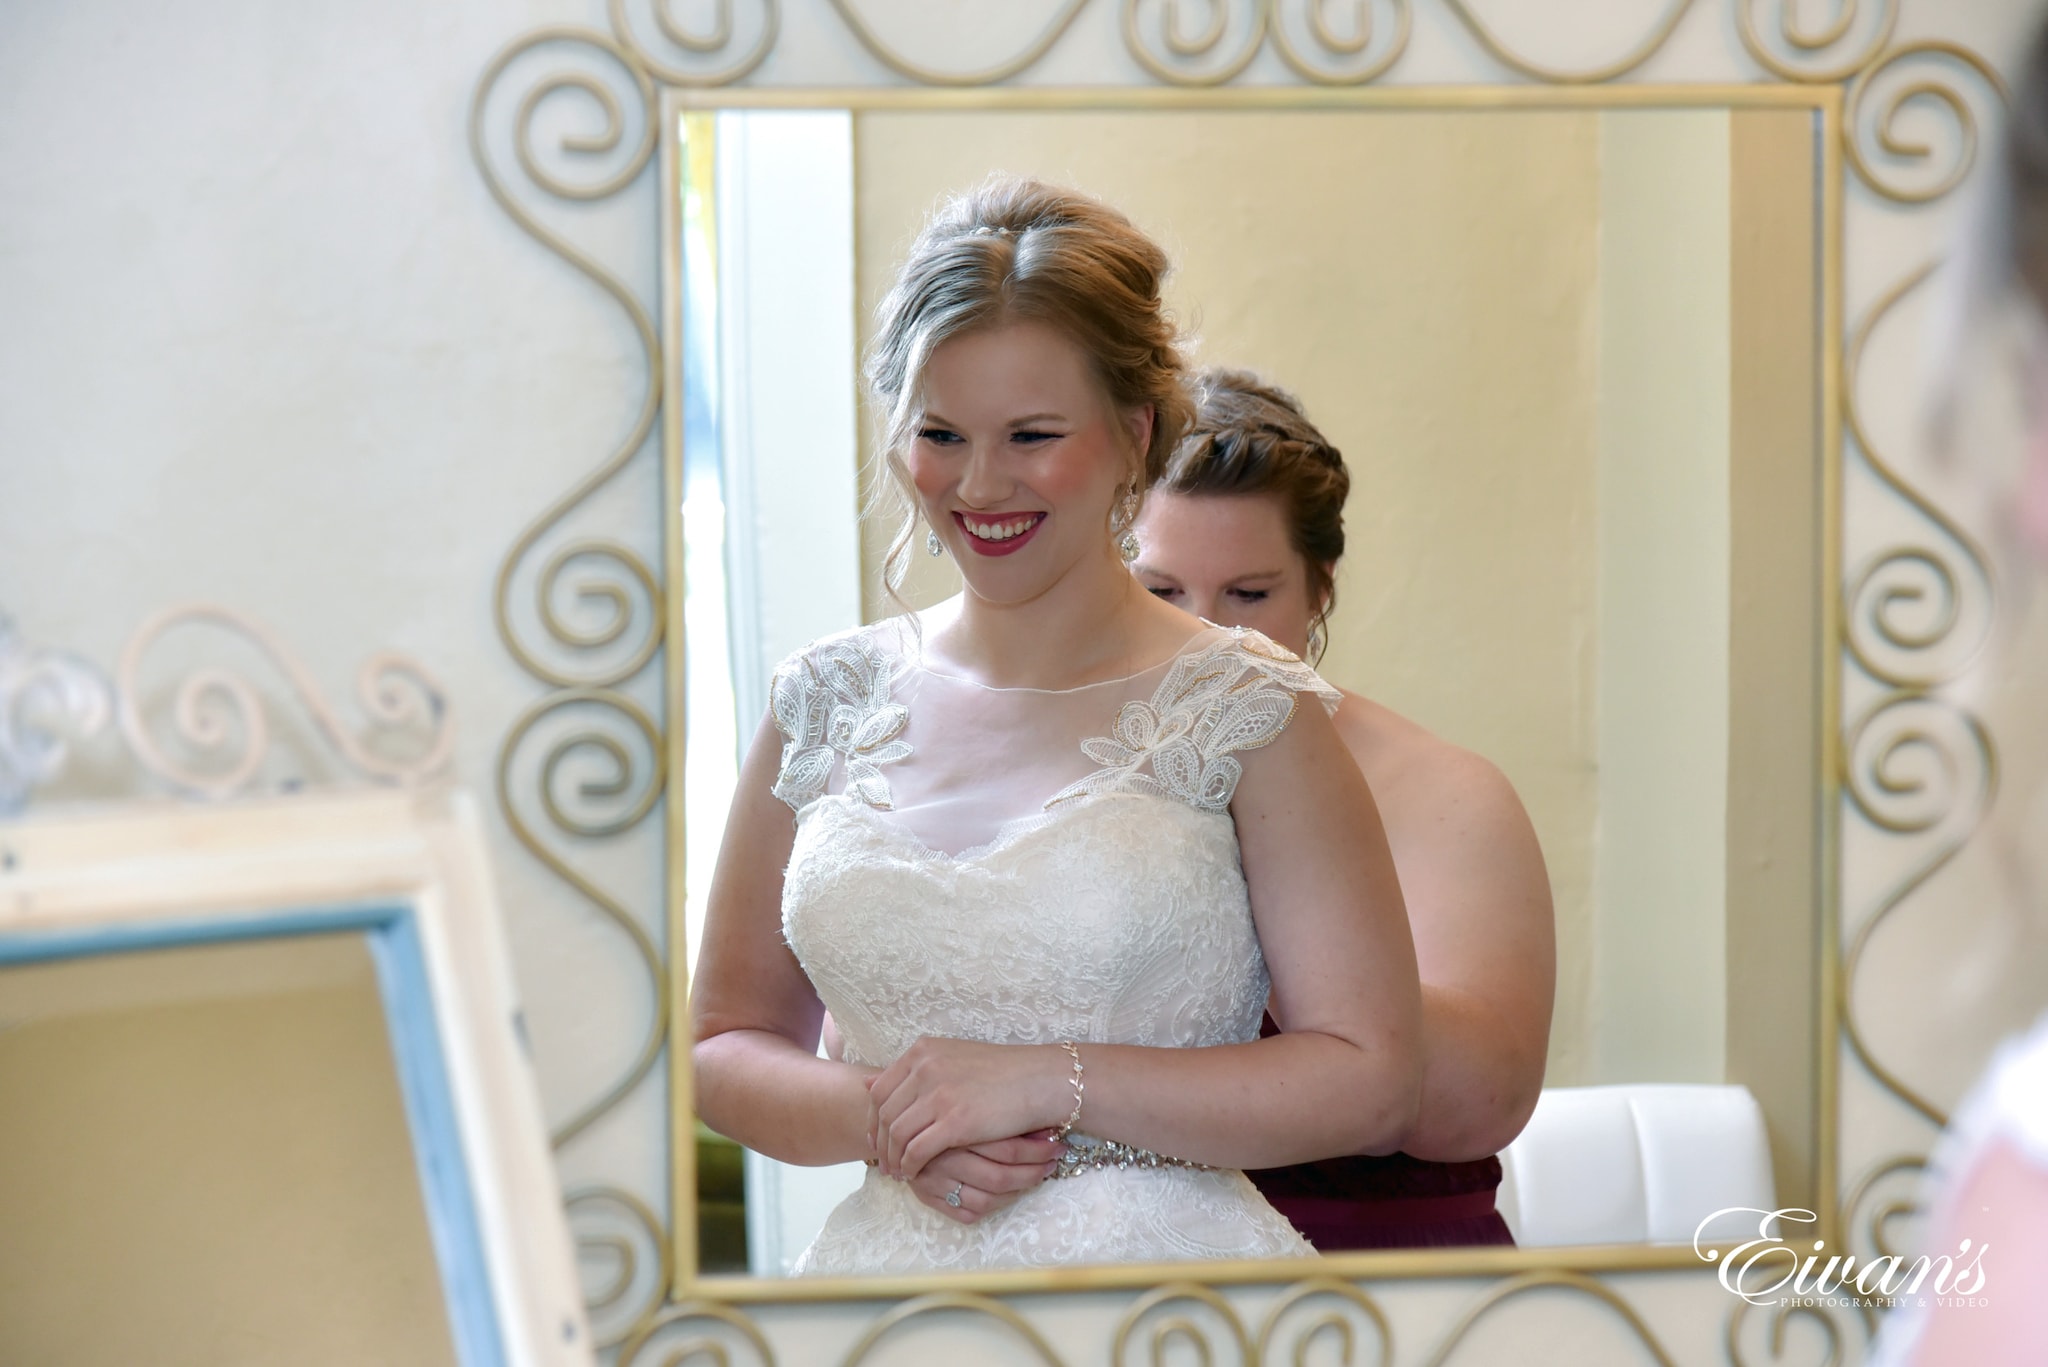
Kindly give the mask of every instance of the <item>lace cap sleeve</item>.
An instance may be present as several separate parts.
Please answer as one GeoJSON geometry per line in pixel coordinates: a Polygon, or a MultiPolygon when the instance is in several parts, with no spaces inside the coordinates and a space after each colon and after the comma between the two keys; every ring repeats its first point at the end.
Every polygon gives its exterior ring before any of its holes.
{"type": "Polygon", "coordinates": [[[1205,810],[1227,810],[1243,770],[1235,753],[1267,745],[1285,730],[1303,694],[1311,695],[1332,715],[1344,696],[1300,658],[1253,629],[1217,627],[1201,635],[1172,664],[1149,702],[1133,701],[1122,706],[1110,735],[1083,741],[1082,750],[1102,768],[1056,795],[1047,806],[1087,794],[1116,791],[1148,793],[1173,798],[1205,810]]]}
{"type": "MultiPolygon", "coordinates": [[[[1227,628],[1230,640],[1246,661],[1248,669],[1294,694],[1311,693],[1321,703],[1327,715],[1334,715],[1343,701],[1343,692],[1322,678],[1315,669],[1300,657],[1256,630],[1248,628],[1227,628]]],[[[1270,735],[1252,744],[1262,744],[1271,739],[1270,735]]]]}
{"type": "Polygon", "coordinates": [[[770,712],[785,742],[773,793],[797,811],[828,792],[837,760],[844,760],[845,791],[880,809],[893,805],[889,785],[879,766],[907,758],[912,748],[899,738],[909,722],[907,708],[890,700],[895,661],[881,649],[871,628],[819,640],[787,657],[775,671],[770,688],[770,712]]]}

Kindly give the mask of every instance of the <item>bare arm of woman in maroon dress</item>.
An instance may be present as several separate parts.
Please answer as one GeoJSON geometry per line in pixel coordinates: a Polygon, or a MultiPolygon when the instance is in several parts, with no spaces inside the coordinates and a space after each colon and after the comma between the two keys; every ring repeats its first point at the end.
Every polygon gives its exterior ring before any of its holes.
{"type": "Polygon", "coordinates": [[[1450,1163],[1495,1154],[1519,1133],[1534,1108],[1543,1080],[1554,989],[1555,957],[1551,895],[1542,855],[1528,817],[1509,782],[1491,762],[1443,741],[1370,700],[1349,695],[1337,718],[1339,731],[1378,798],[1408,910],[1422,984],[1425,1069],[1421,1113],[1399,1150],[1419,1158],[1450,1163]]]}

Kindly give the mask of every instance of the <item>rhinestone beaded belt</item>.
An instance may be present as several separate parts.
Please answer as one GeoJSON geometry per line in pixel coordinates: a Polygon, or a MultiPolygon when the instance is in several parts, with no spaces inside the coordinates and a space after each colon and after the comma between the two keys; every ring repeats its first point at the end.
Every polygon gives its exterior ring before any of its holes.
{"type": "Polygon", "coordinates": [[[1070,1178],[1099,1168],[1144,1169],[1176,1168],[1200,1171],[1215,1171],[1212,1166],[1172,1157],[1121,1143],[1072,1134],[1066,1141],[1067,1147],[1056,1160],[1058,1165],[1051,1175],[1052,1179],[1070,1178]]]}

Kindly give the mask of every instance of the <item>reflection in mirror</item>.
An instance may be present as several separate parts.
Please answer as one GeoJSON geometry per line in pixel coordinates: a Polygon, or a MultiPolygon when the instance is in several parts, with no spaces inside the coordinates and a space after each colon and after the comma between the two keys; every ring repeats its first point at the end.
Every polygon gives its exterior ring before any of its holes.
{"type": "Polygon", "coordinates": [[[227,1362],[284,1354],[296,1362],[457,1362],[378,979],[366,934],[357,932],[123,952],[0,966],[0,1313],[0,1359],[9,1362],[227,1362]]]}
{"type": "MultiPolygon", "coordinates": [[[[872,445],[851,401],[875,306],[932,204],[1001,170],[1074,185],[1122,208],[1174,258],[1169,297],[1201,364],[1244,367],[1293,392],[1350,466],[1352,491],[1323,675],[1495,763],[1522,797],[1540,839],[1555,907],[1559,978],[1542,1103],[1505,1158],[1499,1208],[1522,1245],[1684,1243],[1730,1192],[1764,1205],[1811,1204],[1817,1192],[1818,758],[1822,254],[1812,109],[1577,108],[1482,111],[1431,109],[719,110],[682,119],[682,307],[689,647],[687,946],[691,961],[735,771],[736,739],[753,733],[774,663],[810,639],[894,612],[877,583],[890,527],[855,522],[854,472],[872,445]]],[[[800,1168],[761,1158],[697,1126],[700,1270],[785,1276],[862,1168],[800,1168]]],[[[958,587],[950,558],[915,555],[906,597],[921,608],[958,587]]]]}

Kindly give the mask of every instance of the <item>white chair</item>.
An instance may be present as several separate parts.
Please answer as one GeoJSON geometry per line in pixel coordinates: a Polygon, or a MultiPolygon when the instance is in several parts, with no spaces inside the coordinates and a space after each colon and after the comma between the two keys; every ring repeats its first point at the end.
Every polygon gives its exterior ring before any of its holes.
{"type": "MultiPolygon", "coordinates": [[[[1502,1153],[1503,1178],[1496,1204],[1521,1246],[1548,1246],[1620,1243],[1691,1243],[1708,1217],[1728,1208],[1776,1209],[1775,1189],[1763,1113],[1748,1089],[1734,1085],[1634,1084],[1544,1090],[1528,1126],[1502,1153]]],[[[1706,1240],[1732,1239],[1755,1234],[1757,1215],[1725,1215],[1703,1232],[1706,1240]]]]}

